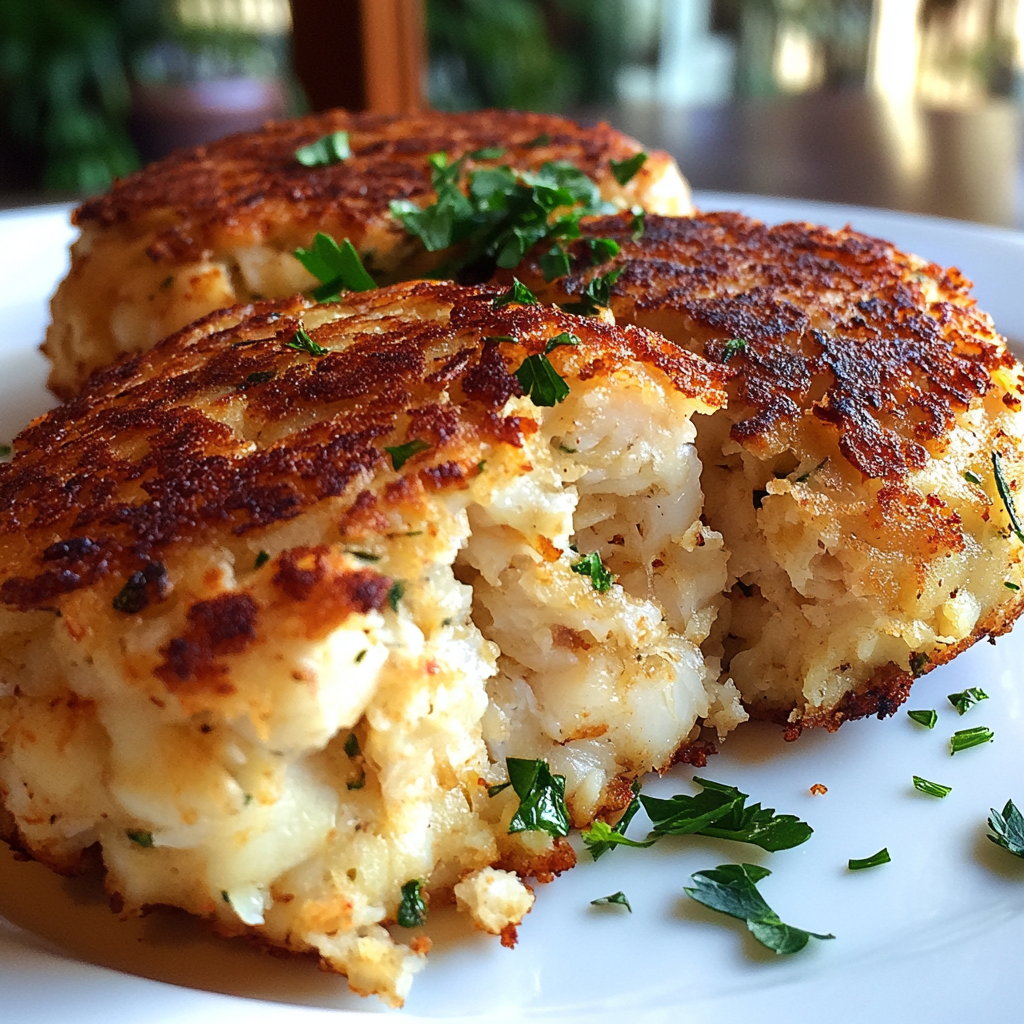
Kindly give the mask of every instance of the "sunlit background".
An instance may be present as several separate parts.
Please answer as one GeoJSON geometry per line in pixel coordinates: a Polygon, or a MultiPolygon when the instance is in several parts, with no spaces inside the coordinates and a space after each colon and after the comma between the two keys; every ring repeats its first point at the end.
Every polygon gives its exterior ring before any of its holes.
{"type": "Polygon", "coordinates": [[[290,0],[0,0],[0,199],[4,204],[101,191],[112,179],[180,145],[195,144],[278,117],[331,105],[378,109],[509,107],[566,112],[583,119],[606,118],[650,144],[671,149],[697,186],[867,203],[1023,226],[1020,113],[1024,98],[1024,0],[290,0]]]}

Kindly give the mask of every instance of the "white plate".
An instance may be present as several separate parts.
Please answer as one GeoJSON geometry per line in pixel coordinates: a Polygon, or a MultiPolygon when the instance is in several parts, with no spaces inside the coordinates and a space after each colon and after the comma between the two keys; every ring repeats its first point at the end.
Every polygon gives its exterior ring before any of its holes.
{"type": "MultiPolygon", "coordinates": [[[[985,840],[987,813],[1011,797],[1024,807],[1024,698],[1018,681],[1024,654],[1024,632],[975,649],[918,682],[908,707],[939,709],[939,724],[929,733],[901,712],[892,720],[849,723],[834,736],[813,732],[788,745],[777,728],[746,726],[704,770],[709,777],[739,786],[756,800],[809,820],[816,833],[803,847],[770,855],[740,844],[694,838],[665,841],[650,851],[616,850],[594,865],[584,854],[579,867],[540,891],[514,952],[469,931],[447,911],[434,916],[435,948],[402,1016],[410,1020],[613,1021],[960,1021],[973,1014],[997,1021],[1019,1019],[1018,971],[1024,944],[1024,864],[985,840]],[[760,885],[768,901],[789,923],[837,936],[791,957],[776,957],[757,946],[739,923],[701,908],[681,893],[693,871],[743,859],[767,865],[774,874],[760,885]],[[949,757],[947,737],[966,725],[990,725],[996,742],[949,757]],[[972,685],[982,685],[991,698],[960,720],[945,695],[972,685]],[[923,796],[911,788],[914,773],[954,787],[945,801],[923,796]],[[892,864],[852,874],[847,859],[871,855],[886,845],[892,864]],[[634,909],[591,907],[589,900],[624,889],[634,909]],[[829,787],[824,797],[808,794],[814,782],[829,787]]],[[[0,858],[0,1021],[114,1023],[237,1019],[302,1023],[385,1012],[377,1003],[350,996],[343,979],[320,973],[305,959],[279,960],[207,935],[187,918],[171,914],[122,923],[108,912],[95,880],[65,881],[5,853],[0,858]]],[[[809,219],[838,227],[850,223],[944,264],[956,264],[977,282],[977,295],[1006,335],[1024,340],[1024,235],[968,224],[822,204],[705,193],[696,197],[702,209],[736,208],[769,220],[809,219]]],[[[35,351],[46,321],[46,297],[65,266],[66,208],[51,208],[0,215],[0,437],[7,438],[47,405],[42,358],[35,351]]],[[[647,787],[651,793],[691,792],[690,769],[680,769],[647,787]]]]}

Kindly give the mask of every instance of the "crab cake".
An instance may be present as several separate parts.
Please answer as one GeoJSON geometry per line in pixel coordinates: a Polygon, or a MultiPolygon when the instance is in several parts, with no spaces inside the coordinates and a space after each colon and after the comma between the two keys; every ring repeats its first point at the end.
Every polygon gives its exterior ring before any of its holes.
{"type": "Polygon", "coordinates": [[[642,151],[638,143],[605,124],[587,128],[551,115],[488,111],[454,114],[425,113],[395,117],[338,111],[277,123],[171,156],[117,183],[110,193],[87,202],[72,215],[82,234],[72,247],[71,270],[52,300],[52,323],[43,348],[52,365],[49,388],[62,399],[76,393],[91,371],[125,352],[139,351],[215,309],[262,298],[284,298],[313,287],[317,283],[291,253],[311,244],[317,231],[353,241],[373,275],[383,282],[424,276],[445,254],[429,254],[390,212],[390,201],[404,200],[423,207],[434,198],[429,154],[467,155],[467,170],[507,165],[519,172],[536,171],[550,161],[569,161],[596,182],[602,198],[620,209],[637,204],[666,215],[692,212],[688,189],[671,156],[653,152],[625,186],[618,183],[610,161],[625,162],[642,151]],[[351,154],[331,164],[306,166],[295,151],[344,131],[348,140],[323,159],[351,154]]]}
{"type": "MultiPolygon", "coordinates": [[[[688,218],[648,217],[642,235],[631,217],[613,217],[586,222],[569,275],[546,287],[536,261],[526,279],[550,299],[577,301],[609,287],[616,320],[658,330],[675,343],[733,370],[728,406],[700,423],[697,438],[710,525],[723,534],[730,556],[731,614],[722,616],[713,640],[752,715],[789,722],[791,737],[807,724],[835,729],[847,718],[891,714],[906,698],[912,679],[985,637],[1006,632],[1021,610],[1022,534],[1016,515],[1024,476],[1020,369],[987,315],[979,311],[962,276],[851,230],[834,231],[798,222],[771,227],[737,214],[714,213],[688,218]],[[590,239],[613,238],[622,248],[611,260],[594,267],[590,239]]],[[[593,538],[597,551],[609,551],[610,537],[593,538]]]]}
{"type": "Polygon", "coordinates": [[[509,941],[534,898],[515,872],[547,876],[575,862],[567,840],[540,830],[508,831],[520,803],[512,788],[487,792],[506,778],[506,757],[545,759],[564,778],[570,815],[578,825],[625,803],[631,776],[683,757],[702,719],[725,731],[744,717],[737,694],[701,656],[727,574],[721,537],[703,523],[692,414],[710,412],[725,400],[721,370],[637,327],[620,328],[535,305],[499,304],[494,289],[418,281],[318,305],[301,298],[230,308],[94,375],[80,396],[32,423],[16,441],[14,461],[0,469],[0,825],[10,844],[59,871],[74,872],[99,849],[109,889],[130,910],[166,903],[205,917],[226,933],[252,932],[268,944],[315,953],[355,989],[400,1004],[430,942],[415,929],[417,900],[456,900],[478,926],[509,941]],[[558,402],[529,383],[534,370],[558,388],[558,402]],[[592,547],[608,532],[618,536],[601,562],[592,547]]]}

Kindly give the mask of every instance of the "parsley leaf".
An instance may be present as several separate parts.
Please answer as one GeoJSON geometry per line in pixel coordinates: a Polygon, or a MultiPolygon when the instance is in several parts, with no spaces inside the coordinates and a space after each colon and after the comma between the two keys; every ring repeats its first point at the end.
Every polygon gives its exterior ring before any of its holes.
{"type": "Polygon", "coordinates": [[[1003,473],[1001,456],[998,452],[992,451],[992,458],[995,480],[998,492],[1009,517],[1012,528],[1020,541],[1024,544],[1024,527],[1019,519],[1013,495],[1003,473]]]}
{"type": "Polygon", "coordinates": [[[366,291],[376,288],[376,284],[365,269],[357,251],[347,237],[340,247],[331,236],[318,232],[315,236],[312,249],[297,248],[293,254],[305,268],[321,282],[321,286],[312,292],[318,302],[334,301],[339,297],[342,289],[353,291],[366,291]]]}
{"type": "Polygon", "coordinates": [[[632,908],[624,892],[620,891],[613,894],[590,901],[592,905],[596,906],[605,905],[620,905],[625,907],[632,914],[632,908]]]}
{"type": "Polygon", "coordinates": [[[296,333],[293,339],[285,344],[286,346],[295,350],[305,352],[312,356],[317,357],[323,356],[327,354],[329,350],[315,342],[311,338],[302,327],[296,333]]]}
{"type": "Polygon", "coordinates": [[[745,339],[733,337],[728,340],[723,350],[722,359],[722,363],[727,363],[733,355],[741,353],[745,351],[748,343],[745,339]]]}
{"type": "Polygon", "coordinates": [[[411,928],[423,925],[427,917],[427,907],[422,895],[424,880],[414,879],[405,883],[401,889],[402,895],[396,916],[398,925],[404,928],[411,928]]]}
{"type": "Polygon", "coordinates": [[[645,231],[645,224],[646,212],[641,206],[635,206],[631,208],[632,219],[630,224],[631,232],[631,237],[633,241],[637,241],[641,239],[645,231]]]}
{"type": "Polygon", "coordinates": [[[530,305],[539,303],[537,298],[528,287],[513,276],[513,283],[507,291],[494,298],[492,302],[492,308],[498,308],[512,304],[530,305]]]}
{"type": "Polygon", "coordinates": [[[988,823],[992,833],[987,836],[991,841],[1019,857],[1024,858],[1024,817],[1015,805],[1012,800],[1008,800],[1001,814],[992,808],[988,823]]]}
{"type": "Polygon", "coordinates": [[[950,752],[952,756],[957,752],[990,742],[994,739],[994,732],[987,727],[980,726],[969,729],[961,730],[954,733],[950,741],[950,752]]]}
{"type": "Polygon", "coordinates": [[[295,158],[301,164],[308,167],[327,166],[338,163],[350,158],[349,135],[347,131],[339,131],[324,136],[314,142],[295,150],[295,158]]]}
{"type": "Polygon", "coordinates": [[[774,809],[761,807],[760,803],[745,807],[748,796],[734,787],[695,777],[703,791],[695,796],[677,795],[667,800],[640,795],[640,800],[654,824],[652,836],[695,834],[749,843],[771,852],[794,847],[808,840],[813,832],[809,825],[792,815],[776,815],[774,809]]]}
{"type": "Polygon", "coordinates": [[[400,470],[409,459],[419,452],[426,451],[432,447],[430,443],[422,439],[415,439],[404,444],[396,446],[384,446],[384,450],[390,455],[394,471],[400,470]]]}
{"type": "Polygon", "coordinates": [[[590,829],[581,832],[581,836],[595,861],[616,845],[643,847],[653,845],[655,839],[639,842],[625,839],[624,833],[641,806],[639,801],[640,785],[639,779],[634,779],[631,785],[632,800],[617,823],[613,826],[596,819],[590,829]]]}
{"type": "Polygon", "coordinates": [[[591,262],[595,265],[605,262],[610,259],[619,254],[621,247],[613,238],[598,238],[596,239],[587,239],[586,242],[591,254],[591,262]]]}
{"type": "Polygon", "coordinates": [[[540,268],[544,277],[545,282],[549,283],[559,277],[567,275],[570,271],[570,262],[567,254],[557,242],[549,251],[541,256],[539,260],[540,268]]]}
{"type": "Polygon", "coordinates": [[[987,694],[979,688],[971,687],[957,693],[949,694],[947,698],[961,716],[973,706],[983,700],[989,699],[987,694]]]}
{"type": "Polygon", "coordinates": [[[983,479],[972,471],[968,470],[964,472],[964,477],[968,482],[978,486],[983,485],[983,479]]]}
{"type": "Polygon", "coordinates": [[[614,576],[603,564],[599,552],[594,551],[588,554],[570,566],[571,570],[575,573],[590,577],[593,589],[600,593],[608,592],[614,581],[614,576]]]}
{"type": "Polygon", "coordinates": [[[882,865],[891,862],[891,858],[888,852],[887,848],[883,848],[875,854],[867,858],[859,859],[852,858],[848,860],[848,870],[861,870],[882,865]]]}
{"type": "Polygon", "coordinates": [[[405,583],[401,580],[395,580],[389,589],[387,596],[387,602],[392,611],[397,612],[399,603],[403,597],[405,592],[405,583]]]}
{"type": "Polygon", "coordinates": [[[771,872],[765,868],[749,864],[725,864],[713,869],[697,872],[691,876],[696,886],[683,889],[693,899],[712,909],[745,921],[748,928],[757,941],[779,954],[792,954],[804,948],[811,937],[822,939],[833,939],[834,935],[813,933],[784,924],[763,898],[755,886],[757,882],[769,876],[771,872]]]}
{"type": "Polygon", "coordinates": [[[911,710],[907,712],[908,716],[913,720],[929,729],[933,729],[938,719],[937,711],[930,709],[928,710],[911,710]]]}
{"type": "Polygon", "coordinates": [[[575,334],[563,332],[547,342],[543,353],[528,356],[514,373],[524,394],[537,406],[551,407],[565,399],[570,393],[569,386],[554,368],[547,355],[556,348],[562,346],[578,346],[581,340],[575,334]]]}
{"type": "Polygon", "coordinates": [[[610,160],[609,162],[612,173],[615,179],[620,185],[625,186],[636,174],[647,160],[648,154],[642,151],[623,161],[610,160]]]}
{"type": "Polygon", "coordinates": [[[624,271],[625,266],[621,266],[603,275],[598,275],[591,279],[583,290],[579,301],[560,304],[560,308],[567,312],[588,316],[596,315],[600,308],[607,308],[610,304],[611,289],[624,271]]]}
{"type": "Polygon", "coordinates": [[[261,549],[255,557],[254,568],[258,569],[270,561],[271,557],[267,551],[261,549]]]}
{"type": "Polygon", "coordinates": [[[939,798],[945,798],[952,791],[952,787],[930,781],[915,775],[913,778],[913,784],[915,789],[925,794],[939,798]]]}
{"type": "Polygon", "coordinates": [[[520,801],[519,808],[511,820],[508,829],[509,834],[525,831],[543,831],[554,837],[566,836],[569,832],[570,822],[565,802],[565,776],[551,774],[547,761],[515,758],[509,757],[506,761],[510,783],[520,801]]]}

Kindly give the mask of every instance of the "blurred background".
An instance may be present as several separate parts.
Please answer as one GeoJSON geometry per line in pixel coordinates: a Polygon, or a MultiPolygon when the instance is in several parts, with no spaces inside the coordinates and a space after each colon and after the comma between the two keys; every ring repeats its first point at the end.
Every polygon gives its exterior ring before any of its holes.
{"type": "Polygon", "coordinates": [[[586,121],[606,119],[649,145],[671,151],[695,187],[848,202],[1024,227],[1024,163],[1021,118],[1024,107],[1024,0],[0,0],[0,206],[75,197],[104,190],[113,179],[179,146],[196,144],[275,118],[336,105],[392,112],[426,107],[452,110],[491,106],[562,112],[586,121]]]}

